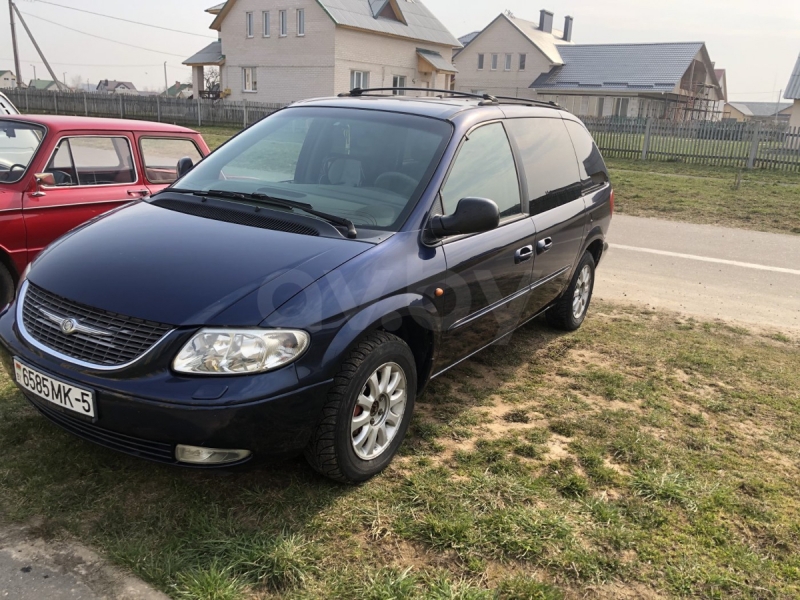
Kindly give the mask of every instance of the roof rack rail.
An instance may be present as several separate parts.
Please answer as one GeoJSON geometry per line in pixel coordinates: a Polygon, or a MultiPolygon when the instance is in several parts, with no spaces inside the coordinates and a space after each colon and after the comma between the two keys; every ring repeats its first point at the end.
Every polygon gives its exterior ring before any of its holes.
{"type": "Polygon", "coordinates": [[[498,104],[497,98],[489,94],[480,94],[451,90],[432,88],[410,87],[382,87],[380,88],[355,88],[348,92],[338,94],[339,97],[360,97],[375,92],[411,91],[428,92],[439,94],[444,94],[461,97],[479,99],[486,102],[498,104]]]}
{"type": "Polygon", "coordinates": [[[543,106],[563,110],[563,107],[552,101],[547,101],[514,97],[501,96],[497,96],[486,93],[482,94],[451,90],[432,88],[410,87],[382,87],[380,88],[355,88],[347,92],[338,94],[339,97],[359,97],[368,95],[372,95],[376,92],[414,91],[439,94],[445,94],[457,97],[479,99],[483,105],[494,104],[500,104],[504,101],[511,103],[517,103],[543,106]]]}

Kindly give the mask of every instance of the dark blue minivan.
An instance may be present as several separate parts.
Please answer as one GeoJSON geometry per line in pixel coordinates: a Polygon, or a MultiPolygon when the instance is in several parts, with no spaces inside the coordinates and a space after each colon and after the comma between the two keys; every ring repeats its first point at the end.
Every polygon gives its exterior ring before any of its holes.
{"type": "Polygon", "coordinates": [[[552,326],[574,331],[586,316],[613,209],[613,196],[605,163],[581,121],[557,106],[534,101],[446,92],[427,98],[385,94],[382,90],[355,90],[342,97],[299,102],[248,128],[193,168],[188,158],[178,163],[182,177],[167,190],[107,214],[67,234],[44,251],[24,275],[15,302],[0,309],[0,359],[30,402],[49,420],[84,439],[153,461],[191,466],[237,465],[254,457],[303,452],[318,472],[342,482],[360,482],[385,469],[401,444],[412,416],[415,399],[428,381],[543,313],[552,326]]]}

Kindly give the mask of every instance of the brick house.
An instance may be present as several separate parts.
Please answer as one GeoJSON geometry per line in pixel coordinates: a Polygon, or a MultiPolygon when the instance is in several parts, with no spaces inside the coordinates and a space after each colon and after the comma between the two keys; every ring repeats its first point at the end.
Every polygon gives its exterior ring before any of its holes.
{"type": "Polygon", "coordinates": [[[419,0],[229,0],[207,10],[216,17],[210,27],[219,32],[219,39],[183,62],[193,68],[193,85],[195,98],[203,92],[203,71],[206,66],[219,66],[222,95],[236,101],[247,100],[277,103],[286,103],[304,98],[333,95],[358,87],[389,87],[396,86],[449,89],[456,70],[452,63],[453,50],[462,45],[419,0]]]}

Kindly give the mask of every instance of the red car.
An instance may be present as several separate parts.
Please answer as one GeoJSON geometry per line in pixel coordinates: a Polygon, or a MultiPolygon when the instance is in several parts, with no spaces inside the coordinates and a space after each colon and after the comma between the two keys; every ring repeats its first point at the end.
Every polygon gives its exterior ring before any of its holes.
{"type": "Polygon", "coordinates": [[[179,160],[187,157],[196,163],[210,152],[200,133],[173,125],[142,121],[54,116],[11,115],[0,117],[0,308],[12,300],[16,282],[26,267],[44,247],[68,231],[94,217],[139,197],[159,191],[177,179],[179,160]]]}

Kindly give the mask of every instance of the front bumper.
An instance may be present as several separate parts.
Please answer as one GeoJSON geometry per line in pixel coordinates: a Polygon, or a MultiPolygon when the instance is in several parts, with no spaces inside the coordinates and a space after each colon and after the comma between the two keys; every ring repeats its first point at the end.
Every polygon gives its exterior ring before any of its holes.
{"type": "Polygon", "coordinates": [[[59,426],[84,439],[125,453],[160,462],[177,464],[174,447],[178,444],[216,448],[250,449],[254,457],[295,454],[304,448],[318,422],[331,380],[301,388],[293,365],[269,373],[237,377],[214,378],[177,376],[156,360],[149,369],[137,368],[130,377],[97,373],[59,360],[31,346],[20,337],[11,310],[0,316],[0,361],[13,379],[13,356],[17,357],[32,367],[56,378],[95,391],[97,417],[93,420],[69,412],[20,388],[26,397],[40,413],[59,426]]]}

